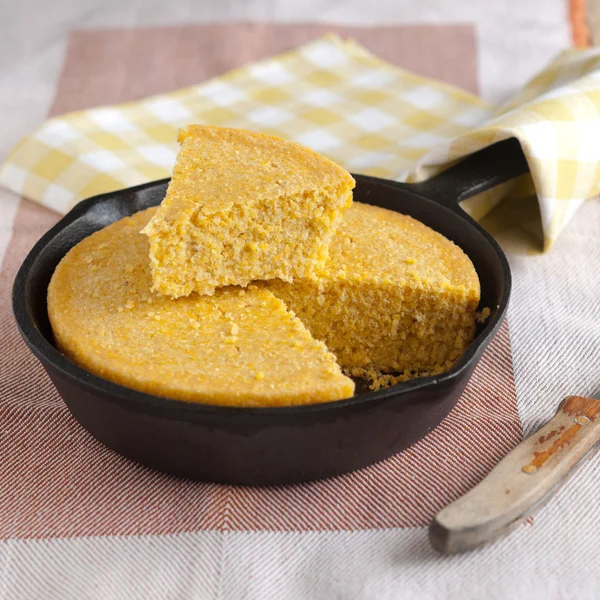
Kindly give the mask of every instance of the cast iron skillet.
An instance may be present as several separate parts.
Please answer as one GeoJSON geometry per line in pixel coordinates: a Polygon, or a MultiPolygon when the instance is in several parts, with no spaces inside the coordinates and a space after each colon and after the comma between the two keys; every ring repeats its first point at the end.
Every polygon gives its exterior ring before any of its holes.
{"type": "Polygon", "coordinates": [[[99,378],[76,366],[55,349],[46,306],[47,287],[55,267],[68,250],[89,234],[123,217],[161,202],[164,196],[168,179],[102,195],[82,202],[39,240],[20,268],[13,287],[13,309],[20,332],[49,375],[74,417],[96,438],[119,453],[154,468],[177,475],[222,483],[271,485],[298,482],[332,476],[372,464],[405,449],[436,427],[455,405],[481,355],[502,322],[510,295],[511,279],[508,262],[495,240],[457,206],[459,201],[526,172],[528,167],[517,140],[513,139],[483,150],[429,181],[413,186],[356,174],[355,200],[410,214],[455,242],[471,257],[481,281],[481,307],[491,307],[492,313],[462,358],[445,374],[412,380],[381,391],[359,393],[351,399],[308,406],[275,408],[228,408],[182,402],[142,393],[99,378]]]}

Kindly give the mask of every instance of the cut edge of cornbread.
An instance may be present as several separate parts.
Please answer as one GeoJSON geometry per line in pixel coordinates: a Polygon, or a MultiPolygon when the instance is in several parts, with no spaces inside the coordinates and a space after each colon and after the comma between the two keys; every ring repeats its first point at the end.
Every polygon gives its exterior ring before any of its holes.
{"type": "Polygon", "coordinates": [[[181,147],[166,196],[158,211],[143,231],[149,238],[154,291],[175,298],[195,292],[210,295],[219,287],[230,285],[247,286],[251,281],[277,279],[290,282],[299,277],[311,277],[326,263],[329,245],[345,210],[351,205],[354,180],[343,168],[315,152],[288,140],[245,130],[192,125],[180,132],[181,147]]]}
{"type": "Polygon", "coordinates": [[[329,260],[319,277],[311,279],[298,279],[290,284],[279,281],[265,282],[265,286],[286,303],[304,323],[316,339],[321,339],[335,355],[343,369],[352,376],[378,380],[373,374],[394,374],[394,383],[422,374],[438,374],[448,369],[464,352],[473,339],[480,294],[479,280],[471,261],[461,249],[448,239],[411,217],[381,208],[355,202],[346,213],[331,246],[329,260]]]}
{"type": "Polygon", "coordinates": [[[341,283],[337,286],[328,286],[318,282],[302,280],[291,284],[271,281],[268,288],[296,314],[315,338],[323,341],[329,350],[335,354],[340,365],[354,376],[364,377],[359,370],[401,374],[416,373],[436,374],[446,370],[459,358],[470,343],[474,335],[476,313],[479,297],[451,288],[441,293],[423,288],[395,286],[381,280],[355,285],[351,282],[341,283]]]}

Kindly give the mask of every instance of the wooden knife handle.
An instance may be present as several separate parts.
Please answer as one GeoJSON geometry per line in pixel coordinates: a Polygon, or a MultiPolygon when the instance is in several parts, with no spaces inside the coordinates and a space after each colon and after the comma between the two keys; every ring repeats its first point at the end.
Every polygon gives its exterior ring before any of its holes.
{"type": "Polygon", "coordinates": [[[577,396],[569,396],[563,401],[554,417],[537,432],[522,442],[500,461],[484,480],[459,499],[439,512],[430,525],[429,538],[433,547],[443,553],[450,554],[468,551],[508,534],[550,499],[559,488],[593,450],[600,440],[600,401],[577,396]]]}

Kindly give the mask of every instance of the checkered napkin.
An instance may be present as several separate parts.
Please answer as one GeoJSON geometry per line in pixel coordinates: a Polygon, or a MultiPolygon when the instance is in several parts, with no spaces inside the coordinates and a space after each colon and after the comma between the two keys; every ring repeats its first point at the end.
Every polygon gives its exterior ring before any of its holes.
{"type": "MultiPolygon", "coordinates": [[[[512,137],[519,138],[531,168],[533,183],[539,200],[546,250],[550,247],[582,201],[600,192],[600,50],[565,51],[506,106],[497,112],[480,99],[454,87],[417,76],[387,64],[353,42],[328,35],[295,50],[228,73],[205,83],[131,103],[82,111],[47,120],[36,131],[19,142],[0,169],[0,184],[61,213],[89,196],[169,176],[176,157],[176,130],[192,122],[254,129],[290,138],[325,154],[352,171],[401,180],[421,180],[445,168],[450,163],[495,142],[512,137]]],[[[499,201],[499,193],[488,193],[469,202],[465,208],[479,219],[499,201]]]]}

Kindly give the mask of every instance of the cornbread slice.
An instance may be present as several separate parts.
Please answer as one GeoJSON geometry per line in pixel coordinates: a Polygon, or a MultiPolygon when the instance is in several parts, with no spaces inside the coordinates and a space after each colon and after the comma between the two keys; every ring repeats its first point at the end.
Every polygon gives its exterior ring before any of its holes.
{"type": "Polygon", "coordinates": [[[280,138],[243,130],[196,125],[191,125],[180,133],[181,147],[166,196],[158,211],[143,232],[149,237],[154,291],[173,297],[186,296],[193,291],[210,295],[218,287],[234,284],[244,286],[254,280],[280,279],[290,282],[296,277],[309,276],[325,263],[329,244],[345,209],[350,205],[354,180],[344,169],[320,155],[300,145],[280,138]]]}
{"type": "Polygon", "coordinates": [[[406,378],[419,374],[444,372],[464,351],[474,336],[476,312],[480,297],[479,279],[471,261],[460,248],[440,234],[410,217],[381,208],[355,202],[347,211],[330,248],[327,267],[315,280],[299,279],[292,284],[274,280],[264,284],[290,307],[309,329],[314,337],[325,342],[330,351],[336,355],[341,366],[355,375],[371,375],[375,372],[398,372],[406,378]]]}
{"type": "Polygon", "coordinates": [[[175,300],[152,293],[148,238],[139,233],[157,211],[153,208],[121,220],[89,236],[68,252],[56,269],[48,289],[48,312],[58,348],[69,358],[88,371],[122,385],[169,398],[214,404],[244,406],[273,406],[318,403],[352,396],[355,384],[342,374],[335,358],[271,292],[253,287],[247,290],[233,287],[220,289],[211,297],[195,295],[175,300]]]}

